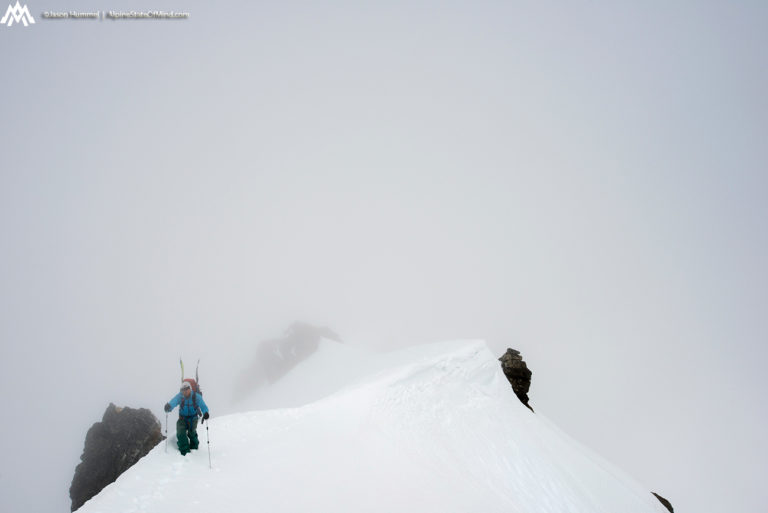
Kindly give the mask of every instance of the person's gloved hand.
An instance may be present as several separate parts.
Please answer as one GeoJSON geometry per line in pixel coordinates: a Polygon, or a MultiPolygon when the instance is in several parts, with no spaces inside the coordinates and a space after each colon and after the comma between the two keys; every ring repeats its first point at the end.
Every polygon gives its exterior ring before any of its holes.
{"type": "Polygon", "coordinates": [[[166,412],[170,412],[172,409],[171,405],[168,403],[166,403],[164,407],[164,411],[166,412]]]}
{"type": "Polygon", "coordinates": [[[203,416],[203,420],[201,421],[201,425],[202,424],[210,417],[209,412],[205,412],[203,416]]]}

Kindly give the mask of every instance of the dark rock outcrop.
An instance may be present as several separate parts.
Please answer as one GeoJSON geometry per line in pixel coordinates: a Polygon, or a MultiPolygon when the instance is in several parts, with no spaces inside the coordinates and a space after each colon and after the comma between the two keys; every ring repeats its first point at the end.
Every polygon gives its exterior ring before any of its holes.
{"type": "Polygon", "coordinates": [[[321,327],[301,322],[293,322],[286,331],[282,337],[263,341],[258,344],[254,361],[239,377],[235,394],[235,399],[242,399],[255,389],[267,384],[272,384],[279,380],[299,363],[311,355],[318,349],[320,340],[324,338],[340,342],[340,337],[327,327],[321,327]]]}
{"type": "Polygon", "coordinates": [[[160,421],[147,409],[120,408],[111,403],[105,411],[102,421],[94,424],[87,432],[84,449],[81,459],[75,470],[75,474],[70,489],[71,511],[75,511],[144,456],[163,439],[160,421]]]}
{"type": "Polygon", "coordinates": [[[532,371],[529,370],[519,351],[509,348],[499,359],[504,373],[511,385],[514,392],[521,402],[532,411],[533,410],[529,403],[528,393],[531,382],[532,371]]]}
{"type": "Polygon", "coordinates": [[[668,509],[670,513],[674,513],[673,507],[669,501],[663,497],[659,495],[654,492],[650,492],[662,503],[662,505],[668,509]]]}

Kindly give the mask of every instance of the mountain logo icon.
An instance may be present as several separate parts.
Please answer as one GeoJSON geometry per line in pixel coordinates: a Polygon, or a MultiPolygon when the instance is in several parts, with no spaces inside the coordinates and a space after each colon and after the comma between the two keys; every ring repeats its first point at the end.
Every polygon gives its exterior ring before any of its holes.
{"type": "Polygon", "coordinates": [[[0,20],[0,24],[7,24],[8,27],[12,26],[14,22],[18,23],[20,22],[27,26],[36,22],[30,13],[26,3],[22,8],[18,0],[14,6],[9,5],[5,14],[0,20]]]}

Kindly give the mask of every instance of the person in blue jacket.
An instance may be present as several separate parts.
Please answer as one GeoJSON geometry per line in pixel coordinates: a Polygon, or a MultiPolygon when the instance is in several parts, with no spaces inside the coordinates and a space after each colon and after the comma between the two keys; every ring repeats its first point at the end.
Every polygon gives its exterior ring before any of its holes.
{"type": "Polygon", "coordinates": [[[199,416],[203,418],[203,424],[209,417],[209,410],[203,399],[202,395],[194,390],[189,380],[184,380],[179,393],[166,403],[164,408],[166,412],[169,412],[178,405],[179,407],[179,418],[176,424],[177,438],[177,445],[182,455],[185,455],[192,450],[198,449],[199,445],[198,435],[196,430],[199,416]]]}

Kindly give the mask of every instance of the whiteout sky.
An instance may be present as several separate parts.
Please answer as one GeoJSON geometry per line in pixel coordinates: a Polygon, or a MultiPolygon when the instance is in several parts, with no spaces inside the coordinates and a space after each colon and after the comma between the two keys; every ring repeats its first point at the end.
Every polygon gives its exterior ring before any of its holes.
{"type": "Polygon", "coordinates": [[[178,354],[201,363],[212,414],[227,412],[232,383],[258,340],[278,335],[295,319],[328,325],[350,343],[381,349],[446,339],[484,337],[499,356],[507,346],[520,350],[533,370],[532,405],[569,433],[672,502],[679,512],[764,511],[768,453],[764,366],[768,353],[768,200],[768,6],[762,2],[644,2],[642,6],[524,2],[235,2],[224,6],[198,2],[120,0],[101,9],[190,11],[190,20],[43,20],[44,10],[94,10],[94,4],[76,0],[27,3],[36,25],[0,27],[0,98],[0,388],[3,392],[0,480],[0,511],[67,511],[68,489],[87,428],[100,418],[108,403],[151,408],[157,416],[178,385],[178,354]]]}

